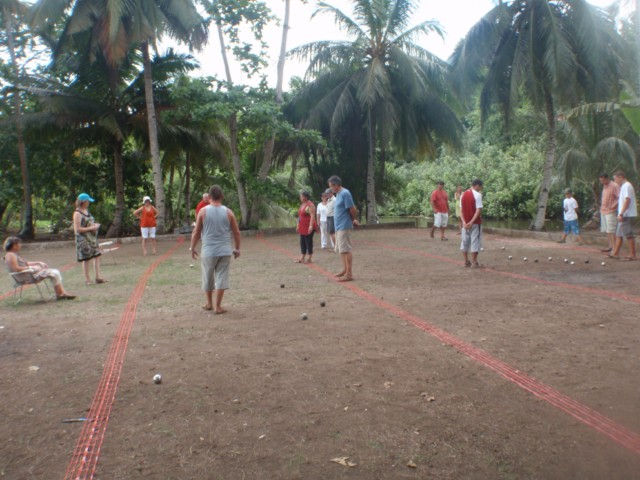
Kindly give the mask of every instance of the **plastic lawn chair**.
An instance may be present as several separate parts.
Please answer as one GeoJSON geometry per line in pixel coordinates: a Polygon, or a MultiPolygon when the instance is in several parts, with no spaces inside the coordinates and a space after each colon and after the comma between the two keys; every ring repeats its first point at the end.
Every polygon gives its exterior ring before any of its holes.
{"type": "MultiPolygon", "coordinates": [[[[46,280],[46,277],[36,278],[34,269],[29,269],[18,272],[9,272],[14,282],[14,288],[13,297],[15,298],[19,290],[19,296],[15,303],[17,306],[22,300],[22,296],[24,287],[30,285],[34,285],[43,301],[46,299],[39,284],[46,280]]],[[[43,283],[49,296],[54,297],[47,282],[43,283]]]]}

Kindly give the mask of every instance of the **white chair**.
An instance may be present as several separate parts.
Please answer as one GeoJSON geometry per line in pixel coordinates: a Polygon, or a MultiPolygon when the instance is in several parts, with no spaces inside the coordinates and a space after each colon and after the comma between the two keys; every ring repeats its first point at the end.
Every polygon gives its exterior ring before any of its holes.
{"type": "MultiPolygon", "coordinates": [[[[15,298],[19,289],[19,295],[18,300],[14,303],[17,304],[22,301],[22,295],[24,287],[30,285],[34,285],[37,289],[40,296],[43,301],[46,299],[43,294],[39,284],[46,280],[46,277],[37,278],[34,276],[35,270],[33,269],[29,269],[18,272],[9,272],[14,282],[14,288],[13,297],[15,298]]],[[[49,296],[53,297],[54,296],[51,291],[47,282],[45,282],[45,287],[49,296]]]]}

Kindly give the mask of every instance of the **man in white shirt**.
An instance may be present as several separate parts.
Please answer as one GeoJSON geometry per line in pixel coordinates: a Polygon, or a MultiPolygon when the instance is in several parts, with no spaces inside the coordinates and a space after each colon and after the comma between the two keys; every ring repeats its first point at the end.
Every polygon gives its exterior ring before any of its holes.
{"type": "Polygon", "coordinates": [[[334,218],[335,204],[335,197],[331,189],[326,189],[325,194],[327,197],[327,228],[331,241],[332,249],[336,248],[335,247],[335,241],[336,239],[334,218]]]}
{"type": "Polygon", "coordinates": [[[616,232],[616,243],[613,252],[609,256],[613,258],[617,258],[623,243],[623,239],[626,238],[628,243],[630,255],[624,259],[631,261],[636,260],[635,241],[632,225],[633,220],[637,215],[637,209],[635,193],[634,189],[631,183],[627,181],[625,174],[621,171],[617,171],[614,175],[614,181],[620,186],[620,190],[618,200],[618,222],[616,232]]]}
{"type": "Polygon", "coordinates": [[[324,193],[321,196],[322,201],[317,206],[316,213],[317,211],[317,221],[320,226],[321,236],[321,248],[326,250],[327,246],[327,240],[331,241],[332,248],[334,248],[333,242],[329,236],[327,221],[328,217],[328,195],[324,193]]]}
{"type": "Polygon", "coordinates": [[[567,188],[565,191],[565,198],[563,202],[564,222],[564,230],[562,238],[557,243],[565,243],[568,234],[575,235],[580,243],[582,243],[582,239],[580,235],[578,216],[578,211],[579,207],[577,202],[573,196],[571,189],[567,188]]]}

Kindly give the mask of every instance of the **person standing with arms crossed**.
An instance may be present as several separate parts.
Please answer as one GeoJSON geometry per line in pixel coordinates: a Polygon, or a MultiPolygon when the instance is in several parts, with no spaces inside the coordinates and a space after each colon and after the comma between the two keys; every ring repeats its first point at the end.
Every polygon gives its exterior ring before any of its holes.
{"type": "Polygon", "coordinates": [[[462,224],[461,237],[461,249],[465,263],[465,267],[480,267],[478,260],[478,253],[481,247],[482,241],[482,207],[483,209],[482,196],[483,182],[478,179],[473,180],[471,188],[463,193],[461,199],[461,218],[462,224]],[[472,261],[469,260],[468,252],[472,253],[472,261]]]}
{"type": "Polygon", "coordinates": [[[434,215],[434,222],[429,236],[434,239],[435,230],[436,228],[440,229],[440,240],[443,241],[449,240],[445,236],[445,232],[448,222],[449,211],[448,200],[448,195],[444,188],[444,181],[437,181],[437,188],[431,193],[430,202],[434,215]]]}
{"type": "Polygon", "coordinates": [[[326,249],[329,242],[327,241],[329,237],[328,233],[327,222],[328,215],[327,214],[328,210],[327,203],[327,195],[324,193],[322,193],[321,198],[322,201],[318,204],[316,209],[317,215],[317,222],[320,227],[321,239],[321,249],[326,249]]]}
{"type": "Polygon", "coordinates": [[[327,197],[327,228],[328,232],[331,242],[331,247],[334,252],[335,250],[335,242],[336,242],[334,214],[335,214],[335,197],[331,189],[328,188],[325,192],[325,194],[327,197]]]}
{"type": "Polygon", "coordinates": [[[151,241],[153,255],[157,255],[156,228],[157,224],[156,219],[159,211],[152,205],[150,196],[143,196],[143,205],[134,212],[134,216],[140,220],[140,225],[141,231],[143,256],[147,256],[147,250],[146,246],[147,240],[151,241]]]}
{"type": "Polygon", "coordinates": [[[614,180],[620,187],[618,202],[618,211],[616,235],[616,243],[613,251],[609,256],[617,259],[624,239],[627,239],[630,255],[624,258],[628,261],[636,261],[635,240],[631,222],[637,215],[637,209],[635,191],[631,183],[627,180],[623,171],[617,171],[614,175],[614,180]]]}
{"type": "Polygon", "coordinates": [[[618,199],[620,191],[620,187],[615,182],[611,181],[608,174],[604,173],[600,175],[599,180],[602,185],[601,206],[600,211],[601,217],[601,232],[606,233],[608,238],[608,248],[600,250],[604,253],[612,252],[615,245],[615,234],[617,226],[617,221],[618,199]]]}
{"type": "Polygon", "coordinates": [[[196,249],[198,242],[202,240],[201,258],[202,274],[202,287],[206,297],[206,303],[202,308],[207,311],[214,310],[216,314],[227,313],[221,304],[225,292],[229,287],[229,275],[231,256],[237,259],[240,255],[241,236],[236,218],[232,211],[222,204],[223,198],[223,192],[219,186],[215,185],[209,191],[210,204],[199,211],[196,221],[196,225],[191,238],[190,252],[194,260],[198,258],[198,253],[196,249]],[[231,249],[231,238],[232,234],[235,247],[231,249]],[[215,290],[215,311],[213,303],[213,294],[215,290]]]}
{"type": "Polygon", "coordinates": [[[339,282],[353,281],[352,265],[353,261],[351,238],[351,232],[354,226],[358,226],[357,215],[357,211],[350,191],[342,186],[342,181],[339,176],[333,175],[328,180],[328,185],[335,196],[334,213],[334,217],[336,233],[336,251],[340,254],[343,265],[343,270],[335,275],[339,282]]]}

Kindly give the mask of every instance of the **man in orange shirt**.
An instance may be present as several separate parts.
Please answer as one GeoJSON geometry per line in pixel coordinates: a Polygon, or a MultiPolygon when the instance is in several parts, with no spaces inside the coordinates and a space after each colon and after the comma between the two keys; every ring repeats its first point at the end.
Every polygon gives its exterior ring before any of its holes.
{"type": "Polygon", "coordinates": [[[443,241],[448,240],[445,236],[445,230],[447,226],[449,209],[448,202],[448,195],[444,188],[444,181],[438,181],[436,190],[433,191],[430,198],[430,203],[434,213],[434,222],[429,236],[434,239],[435,229],[439,227],[441,234],[440,239],[443,241]]]}
{"type": "Polygon", "coordinates": [[[202,200],[197,204],[195,211],[195,215],[196,219],[200,210],[201,209],[209,205],[210,203],[209,194],[205,192],[202,196],[202,200]]]}
{"type": "Polygon", "coordinates": [[[610,178],[608,174],[604,173],[599,176],[599,182],[603,185],[601,199],[601,206],[600,210],[601,216],[601,232],[606,233],[608,238],[608,248],[600,250],[605,253],[611,252],[615,244],[615,234],[617,226],[617,220],[618,202],[620,187],[614,182],[610,178]]]}

